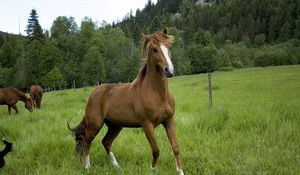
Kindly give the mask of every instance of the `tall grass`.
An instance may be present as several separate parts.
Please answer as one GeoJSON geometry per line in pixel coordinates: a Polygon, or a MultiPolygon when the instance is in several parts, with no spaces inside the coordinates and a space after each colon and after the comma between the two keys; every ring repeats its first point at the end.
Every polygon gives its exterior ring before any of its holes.
{"type": "MultiPolygon", "coordinates": [[[[207,75],[203,74],[197,75],[175,77],[169,80],[171,90],[175,97],[176,103],[177,138],[180,145],[181,157],[186,175],[187,174],[300,174],[300,65],[290,66],[242,69],[229,72],[216,72],[212,73],[213,93],[213,110],[210,114],[209,107],[207,85],[207,75]]],[[[107,128],[104,126],[94,141],[91,150],[91,168],[87,170],[82,169],[77,158],[74,153],[74,140],[66,126],[67,119],[73,117],[71,125],[77,125],[83,116],[86,100],[93,88],[88,88],[85,92],[83,89],[59,91],[44,94],[42,108],[31,113],[25,110],[23,102],[18,102],[19,114],[8,115],[7,106],[0,106],[0,137],[4,137],[14,143],[12,152],[5,157],[6,166],[0,170],[0,174],[44,174],[152,174],[150,167],[152,157],[149,145],[141,129],[123,129],[113,145],[113,151],[123,170],[115,170],[109,162],[101,142],[107,128]]],[[[163,127],[156,127],[156,134],[161,152],[158,162],[158,174],[176,174],[174,157],[163,127]]],[[[0,149],[5,146],[1,142],[0,149]]]]}

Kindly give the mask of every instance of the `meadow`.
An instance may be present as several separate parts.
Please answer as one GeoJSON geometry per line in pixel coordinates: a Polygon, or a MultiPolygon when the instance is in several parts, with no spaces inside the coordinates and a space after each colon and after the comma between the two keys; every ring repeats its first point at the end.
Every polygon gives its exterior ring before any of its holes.
{"type": "MultiPolygon", "coordinates": [[[[240,69],[228,72],[213,72],[212,77],[213,101],[213,111],[209,110],[207,74],[203,74],[187,76],[180,76],[169,79],[169,86],[176,99],[176,110],[175,119],[177,123],[177,139],[179,143],[181,157],[186,175],[215,174],[300,174],[300,65],[295,66],[286,66],[259,68],[250,68],[240,69]]],[[[74,152],[75,143],[70,131],[66,127],[67,120],[72,117],[71,127],[77,125],[83,117],[86,99],[94,88],[90,87],[86,89],[66,90],[44,93],[42,108],[31,113],[26,110],[22,102],[18,102],[19,114],[8,115],[7,106],[0,106],[0,136],[14,142],[13,151],[6,156],[6,166],[0,170],[0,174],[7,175],[21,175],[25,174],[38,175],[59,174],[63,175],[90,174],[152,174],[150,167],[152,156],[149,145],[142,129],[123,129],[113,144],[113,150],[122,170],[115,170],[109,161],[101,142],[107,129],[105,125],[94,141],[91,148],[91,168],[87,170],[82,169],[74,152]]],[[[156,131],[160,153],[157,166],[157,174],[164,174],[171,175],[176,174],[175,163],[169,142],[163,127],[159,126],[156,131]]],[[[0,150],[5,146],[0,142],[0,150]]]]}

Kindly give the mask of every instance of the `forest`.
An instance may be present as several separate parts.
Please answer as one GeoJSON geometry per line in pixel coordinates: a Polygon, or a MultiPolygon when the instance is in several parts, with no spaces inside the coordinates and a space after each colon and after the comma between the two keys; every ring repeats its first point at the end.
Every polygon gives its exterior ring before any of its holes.
{"type": "Polygon", "coordinates": [[[137,9],[134,15],[132,11],[127,13],[122,20],[110,24],[104,21],[100,25],[88,17],[84,18],[79,26],[75,21],[74,17],[60,16],[54,20],[50,29],[43,29],[38,20],[38,9],[32,9],[28,14],[28,24],[26,28],[26,36],[16,35],[0,32],[0,87],[7,87],[11,86],[26,90],[33,84],[39,84],[44,87],[63,88],[70,88],[76,81],[76,87],[90,86],[105,82],[129,82],[134,79],[145,57],[141,50],[143,35],[151,34],[166,27],[171,35],[175,36],[172,51],[172,57],[176,70],[176,75],[182,75],[195,74],[216,71],[229,71],[245,67],[287,65],[300,64],[300,1],[296,0],[160,0],[155,4],[149,0],[143,9],[137,9]]]}

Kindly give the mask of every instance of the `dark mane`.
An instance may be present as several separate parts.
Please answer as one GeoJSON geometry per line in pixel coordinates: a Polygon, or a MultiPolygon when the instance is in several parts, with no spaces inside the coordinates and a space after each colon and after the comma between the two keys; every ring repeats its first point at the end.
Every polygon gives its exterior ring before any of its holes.
{"type": "Polygon", "coordinates": [[[139,71],[137,77],[136,78],[132,83],[132,85],[136,85],[143,81],[146,75],[147,67],[147,63],[145,62],[144,61],[143,65],[139,71]]]}
{"type": "Polygon", "coordinates": [[[25,94],[21,91],[14,88],[9,88],[10,90],[14,92],[23,100],[28,100],[28,99],[25,94]]]}

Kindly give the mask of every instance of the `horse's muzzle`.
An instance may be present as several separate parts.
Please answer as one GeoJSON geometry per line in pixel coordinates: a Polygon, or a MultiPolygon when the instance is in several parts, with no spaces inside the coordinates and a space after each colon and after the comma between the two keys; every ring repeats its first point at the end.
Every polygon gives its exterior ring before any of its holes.
{"type": "Polygon", "coordinates": [[[166,76],[169,78],[174,76],[174,72],[171,72],[168,67],[165,67],[164,71],[166,76]]]}

